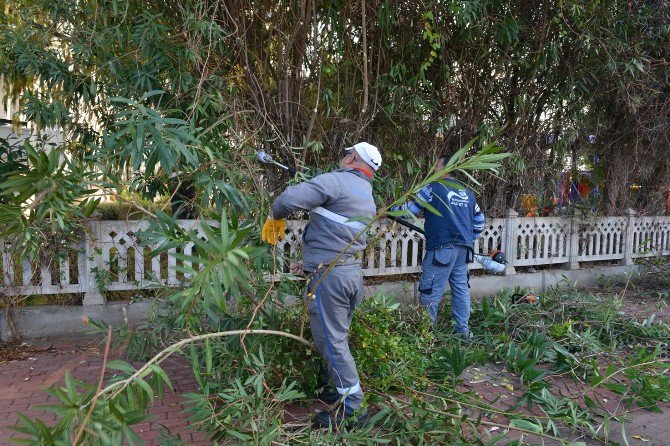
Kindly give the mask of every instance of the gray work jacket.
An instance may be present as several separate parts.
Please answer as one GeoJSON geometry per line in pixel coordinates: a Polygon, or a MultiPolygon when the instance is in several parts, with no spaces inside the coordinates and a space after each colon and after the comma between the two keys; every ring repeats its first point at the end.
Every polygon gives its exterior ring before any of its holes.
{"type": "MultiPolygon", "coordinates": [[[[287,188],[271,205],[273,219],[281,219],[298,210],[310,210],[320,207],[350,219],[362,217],[370,219],[376,215],[376,207],[373,199],[371,182],[363,173],[353,169],[341,169],[317,176],[308,181],[287,188]]],[[[303,233],[302,254],[304,271],[313,273],[321,264],[326,265],[332,262],[338,255],[361,231],[360,231],[311,211],[309,221],[303,233]]],[[[343,264],[361,263],[353,256],[366,248],[366,236],[362,233],[337,262],[343,264]]],[[[360,222],[367,224],[368,220],[360,222]]]]}

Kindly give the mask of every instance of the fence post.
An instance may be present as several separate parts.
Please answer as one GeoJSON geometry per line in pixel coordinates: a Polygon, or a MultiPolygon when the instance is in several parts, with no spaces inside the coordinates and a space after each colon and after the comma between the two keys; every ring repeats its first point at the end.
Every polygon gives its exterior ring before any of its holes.
{"type": "Polygon", "coordinates": [[[102,305],[106,303],[106,298],[98,289],[96,281],[96,272],[101,271],[102,265],[102,257],[98,251],[98,245],[97,243],[100,239],[100,222],[94,221],[87,222],[88,230],[84,237],[86,257],[85,265],[86,279],[86,291],[85,291],[82,306],[102,305]]]}
{"type": "Polygon", "coordinates": [[[570,227],[568,249],[568,263],[564,264],[563,267],[565,269],[572,270],[576,270],[580,268],[578,260],[579,252],[579,226],[580,226],[577,215],[575,215],[570,218],[570,227]]]}
{"type": "Polygon", "coordinates": [[[633,220],[634,216],[638,214],[631,208],[627,208],[623,210],[623,214],[626,220],[624,231],[624,258],[620,262],[621,265],[629,266],[634,264],[633,259],[633,239],[634,235],[633,220]]]}
{"type": "Polygon", "coordinates": [[[515,269],[514,265],[517,255],[517,239],[516,235],[518,213],[513,209],[509,208],[504,211],[505,222],[504,237],[503,243],[504,243],[503,248],[506,254],[507,262],[504,274],[507,275],[515,275],[515,269]]]}

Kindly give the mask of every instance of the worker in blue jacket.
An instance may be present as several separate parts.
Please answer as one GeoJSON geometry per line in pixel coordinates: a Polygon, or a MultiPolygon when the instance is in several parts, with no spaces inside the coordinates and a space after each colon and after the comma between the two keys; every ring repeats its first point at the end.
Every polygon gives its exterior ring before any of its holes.
{"type": "MultiPolygon", "coordinates": [[[[485,218],[476,201],[474,193],[450,175],[444,177],[425,186],[417,194],[419,200],[412,200],[400,206],[396,206],[391,210],[404,210],[418,216],[423,213],[425,221],[425,254],[422,265],[422,275],[419,285],[419,289],[422,305],[426,307],[430,318],[434,325],[437,318],[439,305],[448,280],[451,290],[452,317],[455,323],[454,331],[466,340],[471,337],[468,324],[470,313],[470,297],[467,264],[473,260],[473,244],[483,231],[485,223],[485,218]],[[426,209],[422,202],[429,203],[440,215],[426,209]]],[[[444,155],[440,158],[435,168],[435,172],[442,171],[451,156],[444,155]]]]}

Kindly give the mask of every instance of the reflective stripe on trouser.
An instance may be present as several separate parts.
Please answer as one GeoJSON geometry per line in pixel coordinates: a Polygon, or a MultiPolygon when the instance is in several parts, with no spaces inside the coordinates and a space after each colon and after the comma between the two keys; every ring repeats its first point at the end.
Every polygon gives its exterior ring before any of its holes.
{"type": "Polygon", "coordinates": [[[449,246],[427,251],[422,264],[423,273],[419,285],[419,290],[422,304],[426,307],[433,324],[437,317],[439,304],[444,293],[448,280],[451,290],[451,298],[452,314],[455,324],[454,332],[459,333],[465,333],[469,331],[468,324],[470,313],[470,294],[468,284],[468,273],[467,264],[468,248],[463,246],[449,246]]]}
{"type": "Polygon", "coordinates": [[[359,409],[363,400],[363,395],[355,363],[349,348],[348,339],[350,326],[355,308],[360,304],[363,296],[363,275],[359,265],[346,265],[332,268],[325,276],[316,290],[311,289],[319,280],[322,274],[317,274],[310,282],[309,289],[314,295],[309,304],[308,313],[310,317],[311,331],[314,342],[318,350],[326,362],[331,383],[336,387],[339,394],[343,396],[345,407],[349,409],[359,409]]]}

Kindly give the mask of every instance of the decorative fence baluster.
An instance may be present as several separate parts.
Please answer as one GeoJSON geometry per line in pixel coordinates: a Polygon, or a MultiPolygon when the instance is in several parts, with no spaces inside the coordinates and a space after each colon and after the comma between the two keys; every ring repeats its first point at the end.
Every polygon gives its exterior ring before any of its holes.
{"type": "MultiPolygon", "coordinates": [[[[49,260],[36,267],[26,260],[20,260],[13,254],[7,241],[0,241],[2,278],[0,282],[0,291],[8,295],[22,296],[38,294],[85,293],[84,305],[103,304],[105,299],[98,289],[98,285],[107,290],[136,290],[179,285],[183,279],[181,273],[175,272],[175,267],[183,262],[175,257],[176,248],[149,259],[149,254],[156,246],[143,247],[138,244],[137,234],[148,227],[147,221],[90,221],[87,233],[61,257],[49,260]]],[[[509,210],[505,218],[489,220],[483,232],[474,245],[476,253],[485,254],[497,248],[507,252],[508,262],[506,274],[513,274],[518,268],[542,265],[562,265],[598,261],[618,261],[629,266],[635,258],[670,254],[670,216],[640,217],[629,211],[624,217],[597,217],[582,221],[559,217],[524,218],[509,210]]],[[[423,236],[405,227],[386,220],[374,223],[369,232],[371,236],[370,243],[362,258],[363,271],[366,276],[383,276],[420,272],[424,246],[423,236]]],[[[299,260],[301,239],[306,225],[306,221],[288,221],[285,239],[277,245],[277,274],[288,273],[292,262],[299,260]]],[[[187,231],[194,230],[204,239],[199,220],[180,220],[179,225],[187,231]]],[[[184,255],[193,254],[193,244],[188,244],[184,249],[184,255]]],[[[480,264],[472,263],[470,269],[481,269],[480,264]]]]}

